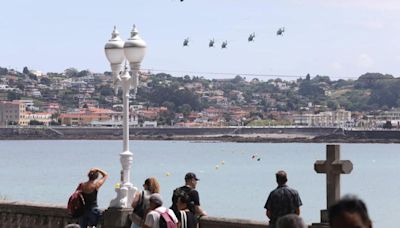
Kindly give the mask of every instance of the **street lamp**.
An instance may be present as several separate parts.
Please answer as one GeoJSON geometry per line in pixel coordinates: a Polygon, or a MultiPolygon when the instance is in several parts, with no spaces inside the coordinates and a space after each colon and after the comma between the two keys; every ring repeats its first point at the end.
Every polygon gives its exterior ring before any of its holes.
{"type": "Polygon", "coordinates": [[[133,193],[136,190],[130,182],[130,169],[132,164],[133,156],[132,152],[129,151],[129,98],[130,90],[133,89],[133,98],[135,98],[139,81],[138,71],[139,71],[141,61],[142,61],[145,54],[146,44],[139,36],[135,24],[131,32],[131,37],[125,42],[121,39],[115,25],[112,34],[112,38],[105,44],[105,54],[111,66],[113,79],[113,85],[116,93],[118,92],[118,88],[122,86],[123,94],[123,151],[120,155],[120,161],[122,166],[121,177],[121,183],[116,186],[117,197],[110,202],[110,207],[125,208],[129,207],[133,199],[133,193]],[[126,64],[122,71],[122,66],[126,58],[129,63],[131,71],[129,74],[126,64]]]}

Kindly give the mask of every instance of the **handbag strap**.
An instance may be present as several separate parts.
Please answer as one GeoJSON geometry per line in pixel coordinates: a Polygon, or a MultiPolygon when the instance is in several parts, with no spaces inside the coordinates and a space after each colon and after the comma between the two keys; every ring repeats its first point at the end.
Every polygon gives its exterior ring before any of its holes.
{"type": "Polygon", "coordinates": [[[187,217],[186,212],[181,210],[180,212],[181,216],[181,228],[187,228],[187,217]]]}
{"type": "Polygon", "coordinates": [[[83,190],[83,186],[82,185],[84,184],[80,183],[79,182],[78,188],[77,186],[76,191],[79,190],[83,191],[81,190],[83,190]]]}

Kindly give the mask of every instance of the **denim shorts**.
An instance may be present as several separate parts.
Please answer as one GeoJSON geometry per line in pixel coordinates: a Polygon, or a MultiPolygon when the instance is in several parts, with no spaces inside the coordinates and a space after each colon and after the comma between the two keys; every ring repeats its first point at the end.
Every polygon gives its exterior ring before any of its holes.
{"type": "Polygon", "coordinates": [[[88,226],[97,226],[99,219],[101,215],[101,211],[96,207],[88,209],[86,209],[83,216],[79,218],[79,223],[81,227],[81,228],[85,228],[88,226]]]}

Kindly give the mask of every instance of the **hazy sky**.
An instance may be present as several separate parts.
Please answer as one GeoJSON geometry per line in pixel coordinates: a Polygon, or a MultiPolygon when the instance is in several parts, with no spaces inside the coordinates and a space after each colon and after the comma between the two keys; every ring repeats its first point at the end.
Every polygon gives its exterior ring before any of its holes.
{"type": "MultiPolygon", "coordinates": [[[[104,54],[104,45],[111,36],[112,29],[115,24],[123,39],[127,39],[133,24],[137,25],[141,36],[148,44],[147,53],[142,64],[142,69],[165,70],[175,76],[182,76],[189,72],[197,72],[189,74],[217,78],[232,77],[236,74],[287,75],[301,76],[309,73],[313,76],[317,74],[340,78],[357,77],[366,72],[378,72],[392,74],[397,77],[400,73],[400,1],[396,0],[183,0],[116,0],[112,1],[96,0],[9,0],[0,2],[1,13],[0,26],[0,66],[21,70],[24,66],[46,72],[60,72],[69,67],[74,67],[80,70],[88,69],[95,72],[110,71],[109,66],[104,54]],[[251,32],[256,34],[255,41],[250,44],[246,39],[251,32]],[[277,29],[284,26],[286,30],[283,36],[276,36],[277,29]],[[215,38],[216,47],[209,49],[208,44],[210,38],[215,38]],[[190,38],[189,47],[181,47],[185,36],[190,38]],[[220,46],[223,40],[228,40],[228,48],[222,50],[220,46]],[[206,72],[229,73],[233,74],[210,74],[206,72]]],[[[265,80],[269,77],[258,77],[265,80]]]]}

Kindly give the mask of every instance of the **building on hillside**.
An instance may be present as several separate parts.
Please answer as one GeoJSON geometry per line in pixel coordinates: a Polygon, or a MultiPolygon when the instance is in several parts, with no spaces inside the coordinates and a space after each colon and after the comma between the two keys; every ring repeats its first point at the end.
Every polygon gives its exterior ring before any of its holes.
{"type": "Polygon", "coordinates": [[[372,121],[375,122],[376,126],[381,127],[388,122],[389,122],[395,127],[399,127],[400,125],[400,109],[393,109],[395,110],[385,111],[378,114],[379,115],[368,116],[368,121],[372,121]]]}
{"type": "Polygon", "coordinates": [[[0,126],[6,126],[11,124],[16,125],[22,126],[26,126],[29,124],[29,120],[27,119],[26,108],[26,103],[23,102],[18,100],[17,100],[9,102],[7,101],[0,102],[0,126]]]}
{"type": "Polygon", "coordinates": [[[144,127],[157,127],[157,121],[144,121],[143,126],[144,127]]]}
{"type": "Polygon", "coordinates": [[[58,103],[53,102],[51,103],[46,103],[42,105],[41,109],[46,112],[48,112],[52,114],[57,113],[60,111],[60,104],[58,103]]]}
{"type": "Polygon", "coordinates": [[[34,120],[39,122],[46,126],[50,126],[49,125],[52,120],[51,118],[52,114],[47,112],[31,113],[27,112],[27,116],[28,122],[29,123],[34,120]]]}
{"type": "Polygon", "coordinates": [[[341,109],[336,111],[321,112],[317,114],[308,113],[302,114],[295,114],[293,115],[294,119],[296,125],[310,126],[317,127],[343,127],[347,126],[347,124],[351,122],[351,113],[352,112],[341,109]]]}
{"type": "Polygon", "coordinates": [[[62,125],[75,126],[86,126],[91,125],[92,121],[99,121],[99,122],[112,120],[116,115],[118,120],[120,115],[121,117],[123,113],[116,112],[112,110],[96,108],[89,107],[91,108],[84,108],[80,109],[77,111],[69,113],[64,113],[59,116],[62,125]]]}
{"type": "Polygon", "coordinates": [[[0,91],[12,91],[15,89],[13,88],[12,88],[5,84],[0,84],[0,91]]]}
{"type": "Polygon", "coordinates": [[[94,108],[99,107],[99,101],[94,99],[87,99],[84,95],[83,98],[78,98],[78,104],[80,108],[88,107],[89,108],[94,108]]]}
{"type": "Polygon", "coordinates": [[[40,77],[47,75],[43,72],[38,70],[29,70],[29,72],[39,78],[42,78],[40,77]]]}
{"type": "Polygon", "coordinates": [[[228,99],[226,97],[222,96],[211,96],[213,97],[209,97],[208,100],[211,103],[215,103],[217,105],[224,106],[224,107],[228,106],[228,99]]]}

